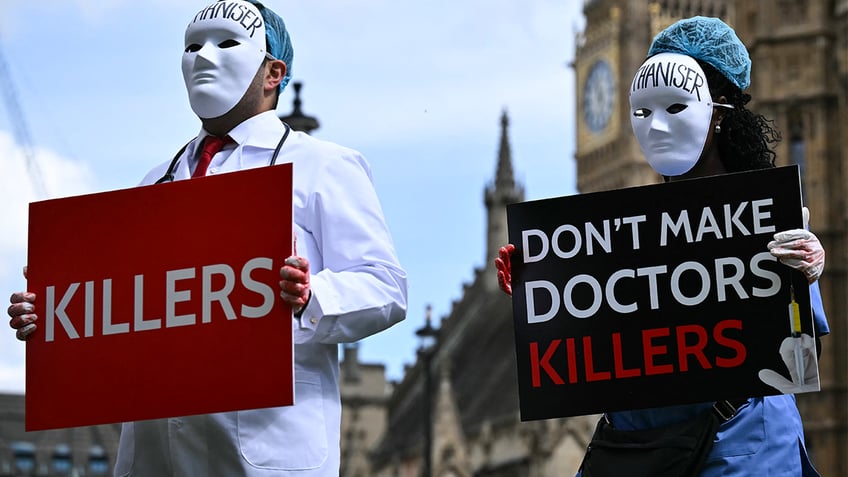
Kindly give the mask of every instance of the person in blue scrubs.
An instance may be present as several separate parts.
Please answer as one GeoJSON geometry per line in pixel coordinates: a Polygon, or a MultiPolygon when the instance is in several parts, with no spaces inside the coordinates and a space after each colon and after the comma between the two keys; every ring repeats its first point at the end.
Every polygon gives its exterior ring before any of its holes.
{"type": "MultiPolygon", "coordinates": [[[[743,92],[749,87],[751,62],[746,48],[731,28],[718,18],[694,17],[676,22],[654,38],[646,59],[634,78],[630,91],[631,125],[647,160],[666,182],[774,167],[775,154],[769,145],[779,140],[779,134],[766,118],[747,109],[751,96],[743,92]],[[691,72],[683,77],[707,79],[705,83],[693,80],[684,87],[682,82],[656,80],[656,71],[669,71],[669,65],[691,72]]],[[[733,417],[721,425],[700,475],[704,477],[731,476],[819,476],[806,451],[802,424],[793,393],[748,399],[733,417]]],[[[817,237],[805,228],[777,233],[768,248],[779,261],[804,273],[810,284],[816,339],[829,333],[817,282],[824,265],[824,252],[817,237]]],[[[711,409],[714,402],[606,413],[606,417],[614,428],[625,431],[651,429],[690,420],[711,409]]],[[[515,248],[511,244],[502,248],[495,262],[501,289],[511,295],[510,257],[515,248]]],[[[809,337],[808,352],[815,353],[813,338],[809,337]]],[[[760,378],[769,384],[761,371],[760,378]]]]}

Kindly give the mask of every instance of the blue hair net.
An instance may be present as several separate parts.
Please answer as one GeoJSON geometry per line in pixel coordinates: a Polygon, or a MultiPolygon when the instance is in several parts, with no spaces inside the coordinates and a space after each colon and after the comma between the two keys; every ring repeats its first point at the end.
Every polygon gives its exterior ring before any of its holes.
{"type": "Polygon", "coordinates": [[[648,53],[648,57],[665,52],[682,54],[707,63],[714,67],[730,81],[743,91],[750,85],[750,75],[751,63],[748,52],[745,46],[737,36],[734,30],[718,18],[696,16],[691,18],[681,20],[673,24],[658,34],[654,39],[648,53]]]}
{"type": "Polygon", "coordinates": [[[290,38],[282,18],[260,2],[255,0],[246,0],[258,8],[262,16],[265,23],[266,37],[269,53],[275,58],[283,61],[286,65],[286,74],[279,86],[279,92],[281,93],[289,82],[291,78],[293,55],[293,49],[290,38]]]}

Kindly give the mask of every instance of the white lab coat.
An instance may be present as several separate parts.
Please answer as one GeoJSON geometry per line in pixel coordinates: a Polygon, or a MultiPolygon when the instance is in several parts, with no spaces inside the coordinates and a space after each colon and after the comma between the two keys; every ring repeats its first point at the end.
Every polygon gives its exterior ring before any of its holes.
{"type": "MultiPolygon", "coordinates": [[[[340,419],[341,409],[338,382],[338,343],[355,341],[380,331],[404,319],[407,300],[406,274],[399,264],[372,182],[368,163],[356,151],[313,138],[307,134],[291,131],[275,163],[294,163],[294,220],[297,238],[297,253],[310,261],[312,297],[301,318],[293,320],[295,347],[295,406],[273,408],[127,423],[123,425],[115,471],[116,476],[158,477],[171,476],[206,477],[337,476],[339,471],[340,419]]],[[[271,110],[237,125],[229,135],[239,144],[214,156],[207,175],[268,165],[285,128],[271,110]]],[[[189,145],[175,170],[175,180],[187,179],[194,167],[198,139],[189,145]]],[[[167,169],[170,161],[153,168],[141,184],[153,184],[167,169]]]]}

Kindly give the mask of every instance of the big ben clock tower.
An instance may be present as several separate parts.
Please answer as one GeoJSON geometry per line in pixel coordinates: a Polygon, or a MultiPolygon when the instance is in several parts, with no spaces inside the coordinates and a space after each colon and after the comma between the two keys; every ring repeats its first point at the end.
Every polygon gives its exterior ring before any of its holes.
{"type": "Polygon", "coordinates": [[[595,0],[585,2],[584,12],[587,20],[586,32],[578,41],[574,65],[577,82],[577,139],[576,158],[578,173],[578,191],[583,192],[606,190],[657,182],[659,178],[642,158],[638,145],[630,130],[628,88],[632,75],[643,60],[650,41],[647,7],[633,2],[606,0],[595,0]],[[635,15],[633,10],[646,12],[635,15]]]}

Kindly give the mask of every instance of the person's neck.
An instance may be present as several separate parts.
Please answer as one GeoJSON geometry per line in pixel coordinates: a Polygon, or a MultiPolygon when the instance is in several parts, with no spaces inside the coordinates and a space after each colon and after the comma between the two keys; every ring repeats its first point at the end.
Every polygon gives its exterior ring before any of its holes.
{"type": "Polygon", "coordinates": [[[204,129],[211,134],[218,137],[225,137],[230,131],[247,118],[227,118],[223,117],[208,119],[202,119],[201,121],[204,129]]]}
{"type": "Polygon", "coordinates": [[[238,106],[226,114],[215,118],[206,119],[200,118],[204,129],[211,134],[220,137],[224,137],[234,128],[246,120],[268,111],[270,109],[254,109],[249,112],[239,111],[238,106]]]}

